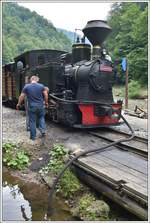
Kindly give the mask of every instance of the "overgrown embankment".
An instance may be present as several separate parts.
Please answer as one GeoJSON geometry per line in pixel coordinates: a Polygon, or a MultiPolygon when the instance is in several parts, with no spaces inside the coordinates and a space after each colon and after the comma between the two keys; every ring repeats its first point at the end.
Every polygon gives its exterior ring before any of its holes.
{"type": "MultiPolygon", "coordinates": [[[[110,209],[108,205],[102,200],[101,200],[84,185],[81,183],[73,171],[70,166],[65,172],[60,181],[56,187],[56,192],[57,196],[65,198],[70,208],[70,210],[73,216],[78,217],[83,220],[105,220],[109,219],[109,213],[110,209]]],[[[69,153],[64,147],[64,146],[59,144],[55,144],[49,151],[49,160],[45,166],[44,161],[39,172],[39,173],[46,183],[51,188],[54,181],[57,176],[64,167],[69,158],[69,153]]],[[[21,171],[29,168],[32,164],[30,157],[24,146],[24,148],[19,145],[10,142],[3,144],[3,162],[6,166],[15,170],[19,170],[21,171]]],[[[42,156],[39,161],[43,159],[42,156]]]]}
{"type": "MultiPolygon", "coordinates": [[[[109,215],[110,209],[107,203],[100,199],[85,186],[79,180],[70,166],[65,172],[60,181],[56,187],[56,194],[58,194],[67,200],[72,212],[73,216],[78,217],[83,220],[105,220],[109,219],[109,215]]],[[[64,148],[64,146],[59,144],[55,144],[49,153],[50,157],[50,159],[46,166],[42,168],[39,172],[43,178],[49,186],[51,188],[53,184],[55,179],[65,166],[67,161],[70,159],[68,151],[64,148]]]]}

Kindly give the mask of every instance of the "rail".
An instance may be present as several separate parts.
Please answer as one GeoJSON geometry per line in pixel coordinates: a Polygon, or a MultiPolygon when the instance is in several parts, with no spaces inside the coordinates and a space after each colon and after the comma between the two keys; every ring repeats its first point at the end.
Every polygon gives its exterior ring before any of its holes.
{"type": "MultiPolygon", "coordinates": [[[[122,142],[117,144],[116,147],[121,148],[121,149],[131,151],[138,154],[143,156],[147,158],[148,156],[148,139],[136,136],[134,136],[133,140],[129,142],[122,142]]],[[[88,135],[89,134],[99,138],[103,139],[110,142],[114,142],[117,138],[117,140],[121,137],[125,137],[125,138],[129,137],[129,134],[124,132],[121,132],[117,130],[106,128],[100,131],[96,130],[88,131],[88,135]]]]}

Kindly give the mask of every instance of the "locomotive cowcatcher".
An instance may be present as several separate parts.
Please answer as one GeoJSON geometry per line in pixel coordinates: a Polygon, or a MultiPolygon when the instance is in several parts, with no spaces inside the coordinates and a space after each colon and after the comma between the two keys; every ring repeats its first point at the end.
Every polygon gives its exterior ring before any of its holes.
{"type": "Polygon", "coordinates": [[[93,20],[88,22],[84,29],[83,28],[84,37],[87,37],[91,44],[84,43],[85,38],[82,38],[82,42],[78,41],[72,45],[72,53],[68,53],[63,51],[47,49],[39,50],[32,50],[20,55],[14,59],[15,62],[3,66],[3,98],[5,102],[15,105],[17,102],[18,97],[25,83],[28,83],[29,77],[36,74],[40,77],[40,82],[49,88],[49,106],[47,110],[47,114],[53,121],[73,127],[82,128],[92,128],[119,124],[118,123],[121,115],[122,105],[122,101],[114,102],[112,91],[113,76],[113,69],[111,61],[106,59],[101,46],[106,37],[112,31],[105,21],[99,20],[93,20]]]}

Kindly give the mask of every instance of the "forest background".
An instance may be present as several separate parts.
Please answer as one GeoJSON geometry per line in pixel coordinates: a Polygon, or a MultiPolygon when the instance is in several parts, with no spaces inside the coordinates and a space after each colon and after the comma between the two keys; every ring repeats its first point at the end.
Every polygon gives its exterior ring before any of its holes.
{"type": "MultiPolygon", "coordinates": [[[[148,82],[148,3],[144,2],[123,2],[121,3],[114,3],[109,13],[107,20],[112,29],[111,33],[104,43],[104,47],[108,50],[114,64],[116,79],[118,84],[124,84],[125,78],[125,72],[122,71],[121,62],[124,57],[127,58],[129,69],[129,73],[130,89],[136,89],[137,93],[141,87],[147,88],[148,82]]],[[[13,60],[14,57],[26,51],[34,49],[56,49],[68,51],[71,51],[72,39],[73,33],[55,28],[50,20],[49,21],[35,12],[31,12],[30,10],[18,5],[17,3],[6,2],[2,4],[2,38],[3,54],[2,62],[3,64],[8,63],[13,60]]]]}

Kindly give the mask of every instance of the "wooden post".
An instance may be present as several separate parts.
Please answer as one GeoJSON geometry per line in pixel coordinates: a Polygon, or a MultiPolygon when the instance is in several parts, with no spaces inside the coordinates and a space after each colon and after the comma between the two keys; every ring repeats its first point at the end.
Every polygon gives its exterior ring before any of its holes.
{"type": "Polygon", "coordinates": [[[126,73],[125,86],[125,108],[128,109],[128,62],[126,58],[126,73]]]}

